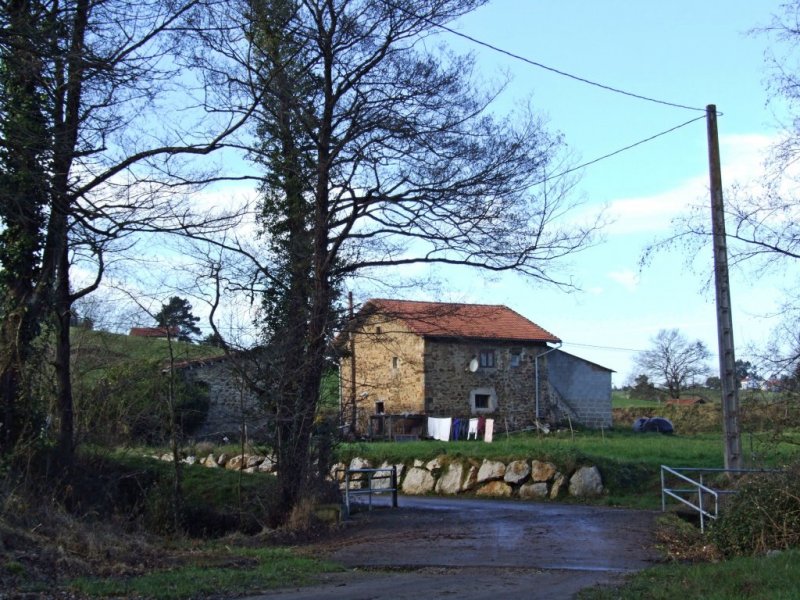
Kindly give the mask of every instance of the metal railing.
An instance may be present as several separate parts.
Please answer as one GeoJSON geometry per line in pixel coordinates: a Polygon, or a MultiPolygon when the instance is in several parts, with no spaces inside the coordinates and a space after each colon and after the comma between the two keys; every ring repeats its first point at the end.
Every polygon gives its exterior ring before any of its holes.
{"type": "Polygon", "coordinates": [[[776,473],[781,471],[761,469],[737,469],[684,467],[672,468],[661,464],[661,486],[662,512],[666,510],[667,497],[673,498],[697,512],[699,516],[701,533],[705,530],[706,520],[715,520],[719,517],[720,505],[720,499],[725,496],[737,493],[736,489],[721,489],[709,487],[704,480],[704,474],[715,474],[776,473]],[[669,476],[677,479],[690,487],[668,487],[669,476]],[[697,479],[691,478],[683,473],[692,473],[697,474],[697,479]]]}
{"type": "Polygon", "coordinates": [[[350,517],[351,507],[351,497],[361,495],[368,495],[368,502],[369,510],[372,510],[372,496],[387,493],[392,493],[392,507],[396,508],[398,504],[397,497],[398,488],[397,483],[397,471],[395,466],[381,468],[343,469],[337,469],[337,473],[344,471],[344,490],[344,512],[345,518],[350,517]],[[374,481],[382,481],[389,480],[389,486],[374,487],[374,481]],[[363,484],[364,480],[363,474],[366,474],[366,487],[352,487],[353,483],[363,484]],[[358,478],[353,478],[353,474],[358,474],[358,478]],[[386,473],[383,475],[375,475],[379,473],[386,473]]]}

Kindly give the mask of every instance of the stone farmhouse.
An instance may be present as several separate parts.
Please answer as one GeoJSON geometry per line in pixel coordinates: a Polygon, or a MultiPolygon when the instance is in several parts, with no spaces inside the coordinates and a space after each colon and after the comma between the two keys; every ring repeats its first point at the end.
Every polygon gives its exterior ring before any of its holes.
{"type": "Polygon", "coordinates": [[[357,431],[367,431],[371,420],[380,415],[418,415],[461,418],[480,416],[494,419],[497,431],[513,431],[539,424],[553,424],[566,421],[596,428],[611,426],[611,370],[560,350],[559,338],[506,306],[423,302],[383,299],[372,299],[365,304],[339,338],[342,410],[346,421],[356,420],[357,431]]]}

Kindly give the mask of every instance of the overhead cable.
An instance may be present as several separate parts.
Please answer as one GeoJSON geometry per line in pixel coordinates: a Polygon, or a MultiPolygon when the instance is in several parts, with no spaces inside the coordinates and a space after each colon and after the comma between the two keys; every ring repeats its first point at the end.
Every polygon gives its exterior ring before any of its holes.
{"type": "Polygon", "coordinates": [[[636,142],[586,162],[553,175],[544,178],[531,185],[537,185],[566,175],[570,173],[591,165],[646,143],[673,132],[681,128],[700,120],[707,118],[703,115],[695,118],[636,142]]]}

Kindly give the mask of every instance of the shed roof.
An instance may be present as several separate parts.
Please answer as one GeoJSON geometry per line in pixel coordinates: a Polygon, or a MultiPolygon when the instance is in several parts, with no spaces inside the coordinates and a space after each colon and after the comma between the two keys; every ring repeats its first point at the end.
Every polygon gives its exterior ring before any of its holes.
{"type": "Polygon", "coordinates": [[[463,304],[383,299],[372,299],[365,304],[362,311],[377,313],[400,320],[415,333],[423,337],[462,338],[511,341],[561,342],[556,336],[504,305],[463,304]]]}

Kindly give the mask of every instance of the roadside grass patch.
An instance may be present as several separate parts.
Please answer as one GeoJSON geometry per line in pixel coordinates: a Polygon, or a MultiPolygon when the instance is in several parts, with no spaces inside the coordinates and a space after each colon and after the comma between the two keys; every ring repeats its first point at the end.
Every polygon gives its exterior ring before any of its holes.
{"type": "Polygon", "coordinates": [[[621,587],[611,588],[592,588],[579,593],[578,598],[582,600],[637,600],[641,599],[670,600],[677,598],[701,598],[707,600],[754,599],[792,600],[800,597],[800,551],[792,550],[759,557],[741,557],[716,563],[705,563],[689,565],[674,564],[659,566],[639,572],[629,577],[621,587]]]}
{"type": "MultiPolygon", "coordinates": [[[[228,594],[252,592],[289,585],[303,585],[311,582],[314,576],[321,573],[342,570],[337,566],[328,562],[297,556],[286,548],[236,548],[229,551],[224,559],[231,563],[227,566],[204,565],[201,557],[196,563],[128,578],[79,578],[69,584],[70,590],[94,597],[108,597],[133,596],[150,598],[156,600],[179,600],[224,592],[228,594]]],[[[205,560],[213,560],[214,556],[206,556],[205,560]]]]}

